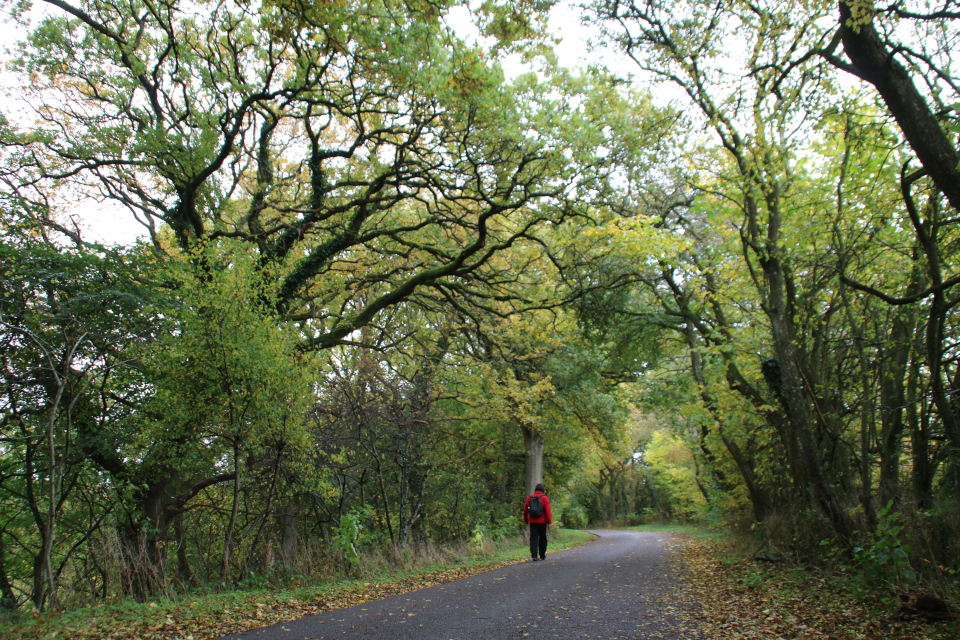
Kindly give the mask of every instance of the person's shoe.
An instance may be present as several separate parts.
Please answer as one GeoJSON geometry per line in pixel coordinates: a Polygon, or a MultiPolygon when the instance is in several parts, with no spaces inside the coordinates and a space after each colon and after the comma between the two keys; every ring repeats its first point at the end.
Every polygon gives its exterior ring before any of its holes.
{"type": "Polygon", "coordinates": [[[540,560],[545,560],[545,556],[540,556],[540,560]]]}
{"type": "Polygon", "coordinates": [[[538,558],[537,557],[533,557],[532,559],[534,562],[538,561],[538,558]]]}

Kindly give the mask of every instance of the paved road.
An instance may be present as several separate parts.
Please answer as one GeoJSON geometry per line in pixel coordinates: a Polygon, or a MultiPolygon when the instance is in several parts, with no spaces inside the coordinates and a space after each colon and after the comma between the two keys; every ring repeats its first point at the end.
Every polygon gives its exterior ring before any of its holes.
{"type": "Polygon", "coordinates": [[[595,531],[599,539],[577,549],[551,554],[542,562],[525,562],[423,590],[229,636],[220,640],[305,640],[309,639],[438,640],[580,640],[585,638],[609,640],[658,638],[693,639],[701,637],[678,618],[685,605],[673,592],[677,580],[666,559],[669,553],[665,543],[670,534],[629,531],[595,531]]]}

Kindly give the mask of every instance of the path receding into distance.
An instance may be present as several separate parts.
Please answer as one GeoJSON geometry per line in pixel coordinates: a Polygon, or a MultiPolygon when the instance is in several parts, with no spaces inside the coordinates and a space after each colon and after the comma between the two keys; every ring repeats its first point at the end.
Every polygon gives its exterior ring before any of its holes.
{"type": "Polygon", "coordinates": [[[220,640],[304,640],[353,639],[362,640],[578,640],[586,638],[610,640],[632,639],[696,639],[701,637],[687,621],[696,613],[676,592],[678,579],[668,560],[670,534],[630,531],[594,531],[599,539],[578,548],[547,555],[546,561],[528,561],[418,591],[224,637],[220,640]]]}

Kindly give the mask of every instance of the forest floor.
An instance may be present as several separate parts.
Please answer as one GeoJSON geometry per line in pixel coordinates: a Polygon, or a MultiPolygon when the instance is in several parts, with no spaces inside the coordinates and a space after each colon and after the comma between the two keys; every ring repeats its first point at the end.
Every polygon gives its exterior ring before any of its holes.
{"type": "Polygon", "coordinates": [[[684,534],[682,527],[676,542],[686,578],[684,582],[685,597],[698,602],[702,609],[697,621],[700,631],[710,640],[754,639],[907,640],[960,640],[960,620],[933,621],[921,616],[909,618],[900,608],[900,603],[892,589],[887,593],[865,593],[859,578],[840,566],[835,572],[787,561],[772,562],[756,559],[750,551],[727,538],[706,537],[699,532],[684,534]]]}

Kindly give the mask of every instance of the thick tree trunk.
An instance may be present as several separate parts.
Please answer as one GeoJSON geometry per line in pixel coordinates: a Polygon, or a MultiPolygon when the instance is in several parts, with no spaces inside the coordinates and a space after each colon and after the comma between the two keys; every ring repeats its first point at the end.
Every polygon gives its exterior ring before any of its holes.
{"type": "Polygon", "coordinates": [[[281,538],[280,551],[280,558],[285,570],[289,572],[294,571],[297,566],[299,558],[299,503],[294,497],[282,508],[278,518],[281,538]]]}
{"type": "Polygon", "coordinates": [[[121,571],[121,585],[124,594],[133,596],[137,601],[142,602],[162,591],[165,585],[165,564],[164,545],[169,527],[183,511],[186,503],[207,487],[234,479],[236,474],[231,472],[204,479],[188,487],[181,494],[175,494],[175,487],[181,483],[168,476],[165,480],[157,473],[154,481],[139,491],[138,499],[140,506],[139,513],[131,514],[130,520],[120,528],[122,562],[121,571]]]}
{"type": "Polygon", "coordinates": [[[770,291],[770,310],[769,317],[776,350],[780,364],[782,395],[787,415],[799,442],[805,473],[810,483],[814,500],[829,520],[837,534],[844,538],[850,537],[851,528],[847,518],[824,471],[814,433],[814,426],[805,394],[801,371],[797,363],[796,336],[788,317],[783,296],[784,285],[781,268],[773,263],[777,260],[765,260],[764,270],[767,274],[770,291]]]}
{"type": "Polygon", "coordinates": [[[177,550],[177,576],[182,583],[191,586],[195,584],[195,580],[186,550],[186,538],[183,526],[182,517],[178,516],[175,520],[174,525],[174,531],[176,536],[177,550]]]}
{"type": "Polygon", "coordinates": [[[907,69],[899,63],[893,53],[882,41],[871,18],[855,25],[850,0],[839,0],[840,30],[844,51],[855,69],[857,75],[873,85],[881,96],[919,160],[940,191],[944,194],[954,209],[960,211],[960,157],[923,97],[917,89],[907,69]]]}
{"type": "Polygon", "coordinates": [[[124,594],[132,596],[139,602],[144,602],[150,597],[162,591],[165,582],[164,555],[162,550],[170,520],[163,508],[162,500],[168,486],[165,482],[146,488],[141,498],[142,520],[132,521],[121,528],[121,545],[122,563],[121,582],[124,594]]]}
{"type": "Polygon", "coordinates": [[[144,602],[152,596],[162,591],[164,584],[164,557],[159,543],[162,542],[156,535],[151,535],[143,525],[132,525],[123,528],[121,545],[122,561],[122,582],[124,594],[132,596],[138,602],[144,602]]]}
{"type": "Polygon", "coordinates": [[[543,473],[544,439],[541,432],[521,424],[524,439],[525,451],[525,495],[529,496],[534,492],[536,485],[543,482],[543,473]]]}
{"type": "Polygon", "coordinates": [[[33,558],[32,577],[32,585],[31,598],[36,608],[42,612],[47,595],[46,587],[47,585],[45,578],[45,564],[42,553],[37,555],[33,558]]]}
{"type": "Polygon", "coordinates": [[[760,486],[753,469],[752,465],[748,462],[735,441],[721,433],[721,437],[727,449],[735,463],[741,475],[750,497],[755,520],[760,523],[771,514],[771,505],[768,495],[760,486]]]}
{"type": "Polygon", "coordinates": [[[898,309],[894,319],[886,349],[882,352],[881,365],[880,398],[881,402],[880,411],[881,425],[880,444],[880,483],[879,487],[881,503],[885,505],[899,497],[901,444],[904,426],[904,411],[906,404],[907,365],[910,361],[912,344],[912,337],[916,324],[916,312],[911,309],[898,309]]]}
{"type": "MultiPolygon", "coordinates": [[[[773,343],[779,364],[779,398],[784,408],[790,428],[790,437],[798,442],[804,473],[812,492],[814,501],[829,520],[835,532],[842,538],[848,538],[851,532],[851,525],[823,468],[815,434],[815,425],[810,415],[809,400],[806,395],[794,318],[795,307],[787,289],[792,287],[787,269],[782,257],[783,250],[780,245],[782,222],[780,191],[778,183],[762,185],[767,209],[766,234],[761,234],[758,202],[748,193],[745,204],[748,215],[747,246],[751,247],[762,270],[766,286],[760,293],[764,298],[763,309],[769,320],[773,343]]],[[[816,389],[806,389],[813,398],[816,389]]]]}

